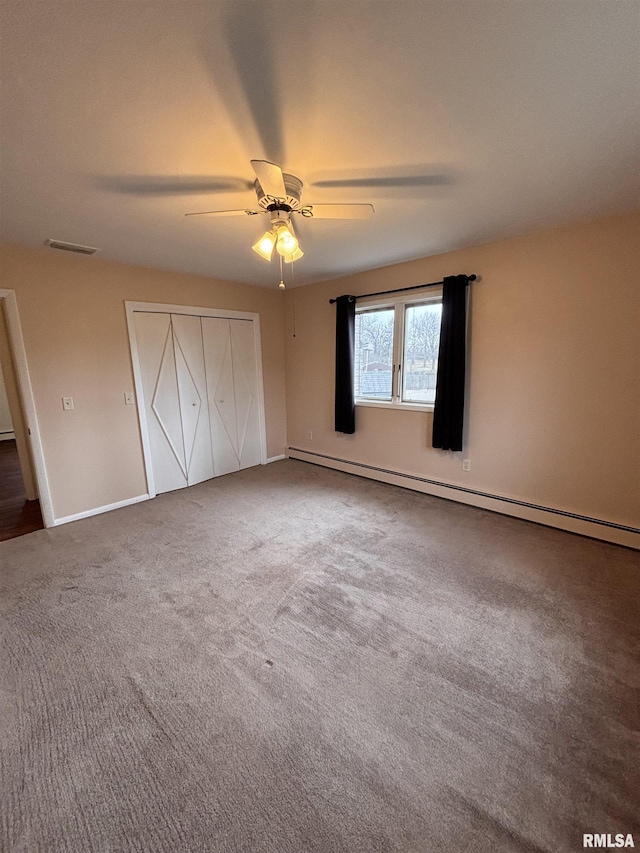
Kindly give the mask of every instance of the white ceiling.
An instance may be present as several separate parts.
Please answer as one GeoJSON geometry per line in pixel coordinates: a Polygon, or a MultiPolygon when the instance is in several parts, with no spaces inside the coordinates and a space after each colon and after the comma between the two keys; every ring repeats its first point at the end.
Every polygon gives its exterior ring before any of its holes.
{"type": "Polygon", "coordinates": [[[250,158],[271,159],[304,181],[304,202],[373,202],[377,213],[370,221],[296,221],[306,257],[294,266],[297,285],[562,224],[631,209],[640,204],[638,45],[640,41],[640,6],[636,0],[460,1],[292,0],[230,0],[226,2],[125,2],[121,0],[25,2],[1,2],[2,47],[0,240],[36,247],[50,238],[100,247],[102,258],[276,287],[280,272],[249,249],[263,229],[263,217],[183,218],[186,211],[254,207],[250,158]]]}

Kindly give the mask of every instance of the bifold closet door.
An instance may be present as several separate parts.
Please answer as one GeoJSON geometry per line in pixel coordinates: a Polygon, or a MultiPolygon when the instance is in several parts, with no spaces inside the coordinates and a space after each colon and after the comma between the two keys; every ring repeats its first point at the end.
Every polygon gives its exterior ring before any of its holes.
{"type": "Polygon", "coordinates": [[[214,477],[214,469],[207,397],[206,378],[201,323],[201,317],[188,315],[171,315],[174,350],[185,457],[186,470],[188,485],[192,485],[214,477]]]}
{"type": "Polygon", "coordinates": [[[240,469],[262,464],[259,410],[257,365],[254,330],[254,323],[250,321],[231,319],[230,324],[231,347],[235,394],[239,465],[240,469]]]}
{"type": "Polygon", "coordinates": [[[202,317],[202,324],[212,442],[216,475],[228,473],[261,463],[261,449],[257,386],[257,367],[253,321],[202,317]]]}
{"type": "Polygon", "coordinates": [[[149,432],[155,488],[157,493],[167,492],[200,482],[215,476],[210,435],[201,322],[198,316],[135,312],[136,333],[143,384],[144,405],[149,432]]]}
{"type": "Polygon", "coordinates": [[[139,405],[144,404],[148,431],[155,488],[156,493],[171,491],[188,485],[181,415],[171,321],[170,314],[135,312],[134,318],[144,401],[139,401],[139,405]]]}

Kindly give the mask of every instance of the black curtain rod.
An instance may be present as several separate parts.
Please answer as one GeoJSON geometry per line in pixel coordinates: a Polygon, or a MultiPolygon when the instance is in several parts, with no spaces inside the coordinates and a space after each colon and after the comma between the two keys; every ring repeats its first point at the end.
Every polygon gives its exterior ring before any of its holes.
{"type": "MultiPolygon", "coordinates": [[[[376,296],[420,289],[436,286],[443,285],[444,281],[435,282],[408,287],[359,295],[349,297],[353,300],[376,296]]],[[[478,278],[474,273],[470,275],[466,276],[468,282],[474,281],[478,278]]],[[[336,303],[337,299],[334,298],[329,300],[330,304],[336,303]]]]}

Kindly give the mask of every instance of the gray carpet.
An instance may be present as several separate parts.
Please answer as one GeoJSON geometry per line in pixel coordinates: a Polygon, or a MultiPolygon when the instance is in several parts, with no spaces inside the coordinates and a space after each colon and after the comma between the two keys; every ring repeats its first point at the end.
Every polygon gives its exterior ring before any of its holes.
{"type": "Polygon", "coordinates": [[[578,851],[585,832],[633,832],[640,847],[638,724],[640,554],[624,549],[291,460],[232,475],[108,514],[0,544],[3,640],[0,674],[2,850],[25,853],[136,851],[159,853],[381,853],[389,851],[578,851]]]}

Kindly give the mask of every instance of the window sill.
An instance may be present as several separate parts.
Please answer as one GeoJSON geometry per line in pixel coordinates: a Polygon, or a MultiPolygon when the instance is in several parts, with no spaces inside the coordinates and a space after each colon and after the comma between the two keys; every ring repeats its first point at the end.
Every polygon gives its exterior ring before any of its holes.
{"type": "Polygon", "coordinates": [[[362,399],[355,399],[355,406],[390,409],[396,409],[408,411],[434,412],[434,404],[424,403],[398,402],[362,399]]]}

